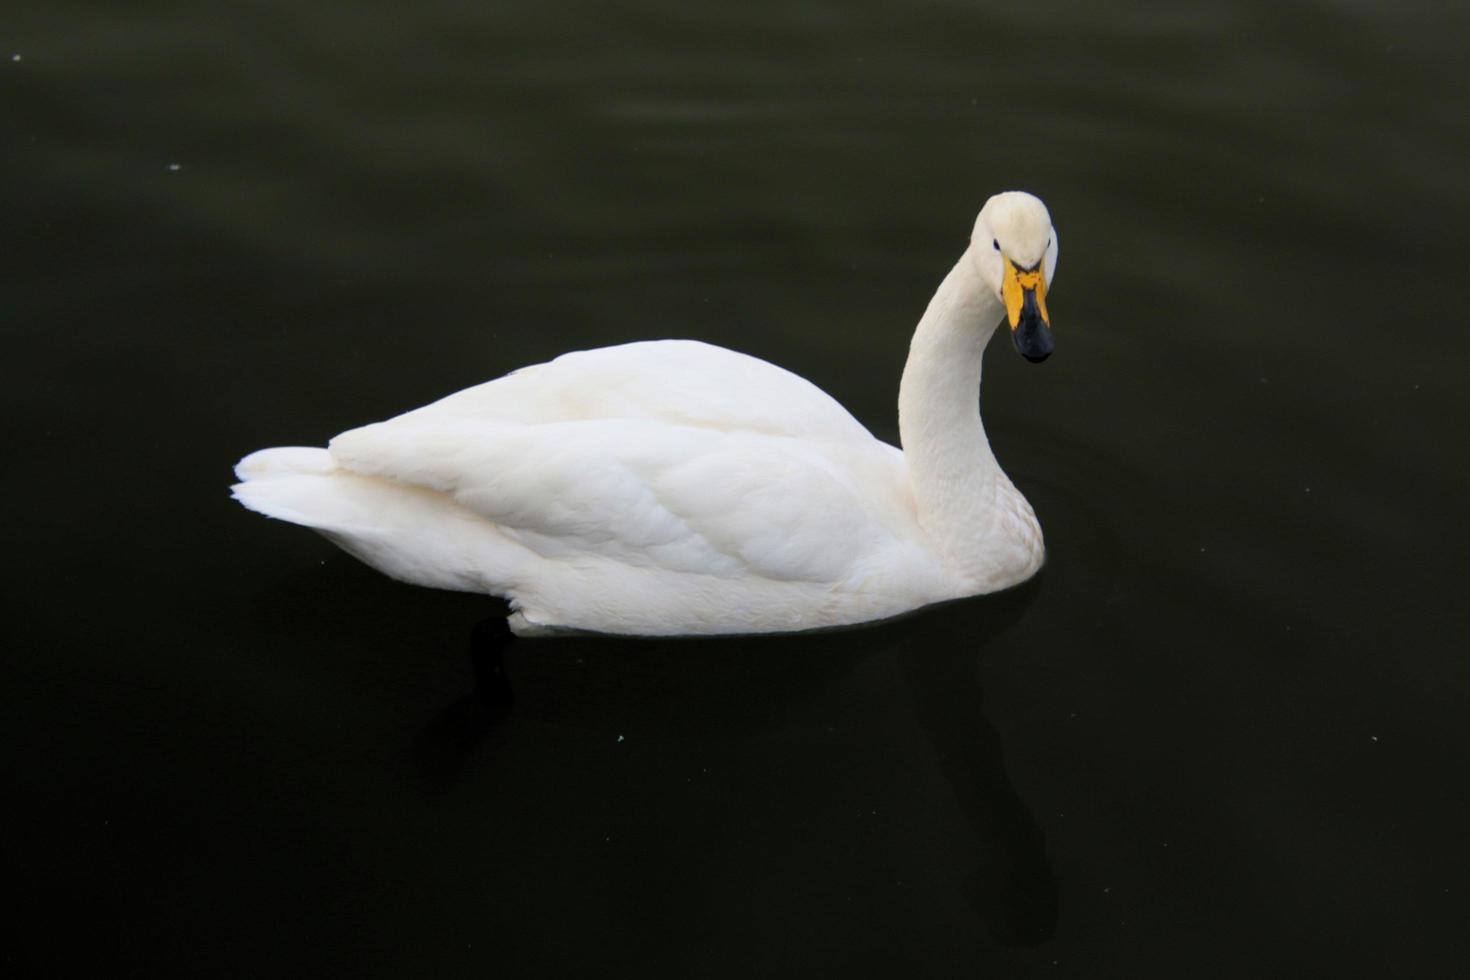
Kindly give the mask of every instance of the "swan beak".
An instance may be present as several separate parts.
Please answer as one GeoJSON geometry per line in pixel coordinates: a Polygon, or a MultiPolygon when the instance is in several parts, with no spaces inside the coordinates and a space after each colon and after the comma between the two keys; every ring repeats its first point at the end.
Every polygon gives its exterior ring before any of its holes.
{"type": "Polygon", "coordinates": [[[1038,363],[1045,360],[1054,349],[1045,302],[1046,283],[1040,262],[1028,269],[1019,269],[1007,255],[1002,292],[1013,344],[1028,361],[1038,363]]]}

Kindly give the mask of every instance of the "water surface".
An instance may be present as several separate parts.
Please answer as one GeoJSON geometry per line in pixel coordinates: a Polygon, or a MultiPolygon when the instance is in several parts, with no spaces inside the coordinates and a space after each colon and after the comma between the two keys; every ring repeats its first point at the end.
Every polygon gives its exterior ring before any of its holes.
{"type": "Polygon", "coordinates": [[[6,962],[61,969],[95,959],[144,976],[282,973],[574,975],[1457,976],[1467,957],[1466,457],[1466,9],[1447,3],[962,4],[438,3],[32,5],[0,23],[7,472],[6,856],[25,917],[68,924],[73,942],[22,941],[6,962]],[[661,643],[505,643],[495,602],[388,583],[310,534],[247,514],[226,497],[232,461],[262,445],[308,444],[563,351],[645,338],[690,336],[770,358],[821,384],[882,438],[896,439],[895,392],[910,331],[989,193],[1013,186],[1046,199],[1063,242],[1051,307],[1059,352],[1037,368],[998,343],[987,354],[983,410],[1000,461],[1036,507],[1049,539],[1049,565],[1030,587],[866,631],[794,639],[661,643]]]}

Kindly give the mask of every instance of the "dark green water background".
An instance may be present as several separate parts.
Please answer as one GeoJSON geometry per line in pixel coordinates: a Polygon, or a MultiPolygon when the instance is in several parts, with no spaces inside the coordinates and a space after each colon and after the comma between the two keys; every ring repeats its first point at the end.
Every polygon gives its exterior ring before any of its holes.
{"type": "Polygon", "coordinates": [[[6,510],[3,859],[22,935],[0,954],[7,967],[147,976],[1460,977],[1469,958],[1466,421],[1470,6],[1448,3],[432,3],[23,3],[0,14],[0,314],[6,510]],[[1040,514],[1051,560],[1033,586],[866,631],[794,639],[672,643],[500,641],[475,624],[503,613],[491,599],[411,589],[386,581],[306,532],[248,514],[226,497],[232,462],[262,445],[309,444],[565,350],[674,335],[720,343],[779,362],[825,387],[883,439],[896,439],[895,392],[910,331],[989,193],[1015,186],[1047,200],[1062,240],[1052,311],[1058,354],[1033,368],[999,342],[987,353],[984,411],[999,458],[1040,514]]]}

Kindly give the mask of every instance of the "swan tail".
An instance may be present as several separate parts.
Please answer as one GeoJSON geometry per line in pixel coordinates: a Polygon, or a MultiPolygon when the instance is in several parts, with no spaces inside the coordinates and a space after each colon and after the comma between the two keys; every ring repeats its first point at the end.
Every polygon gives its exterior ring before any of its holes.
{"type": "Polygon", "coordinates": [[[236,464],[235,474],[242,482],[274,476],[298,474],[325,474],[335,471],[337,467],[329,452],[325,449],[314,447],[277,447],[257,451],[246,456],[236,464]]]}
{"type": "Polygon", "coordinates": [[[247,508],[267,516],[323,531],[370,526],[364,505],[369,503],[349,473],[339,469],[327,450],[313,447],[277,447],[250,453],[236,464],[235,473],[240,482],[232,486],[232,496],[247,508]]]}
{"type": "Polygon", "coordinates": [[[235,469],[240,481],[232,487],[232,496],[245,507],[260,514],[313,529],[361,561],[391,577],[413,584],[452,590],[509,594],[520,550],[496,526],[463,507],[447,494],[359,474],[339,467],[325,448],[286,447],[262,450],[243,458],[235,469]]]}

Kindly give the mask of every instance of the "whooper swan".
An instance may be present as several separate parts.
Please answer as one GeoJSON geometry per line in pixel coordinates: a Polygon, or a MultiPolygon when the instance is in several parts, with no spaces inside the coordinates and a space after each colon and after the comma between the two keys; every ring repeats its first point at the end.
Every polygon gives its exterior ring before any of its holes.
{"type": "Polygon", "coordinates": [[[339,434],[325,449],[290,447],[257,451],[238,463],[234,497],[253,511],[313,528],[367,564],[406,583],[506,596],[517,634],[572,630],[651,635],[785,632],[879,620],[935,602],[999,590],[1030,578],[1044,561],[1041,529],[1031,507],[1001,470],[988,444],[978,408],[982,348],[1003,319],[1020,354],[1037,363],[1053,350],[1045,293],[1054,276],[1059,242],[1043,202],[1021,191],[992,196],[975,221],[969,246],[938,288],[916,329],[899,389],[900,450],[877,440],[830,396],[797,375],[753,357],[691,340],[648,341],[562,355],[391,419],[339,434]]]}

